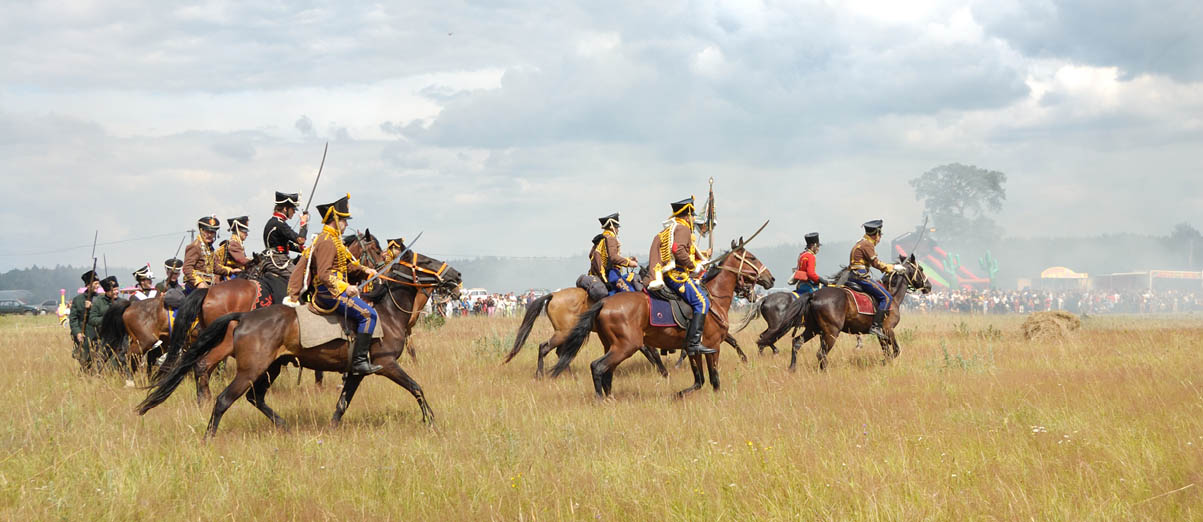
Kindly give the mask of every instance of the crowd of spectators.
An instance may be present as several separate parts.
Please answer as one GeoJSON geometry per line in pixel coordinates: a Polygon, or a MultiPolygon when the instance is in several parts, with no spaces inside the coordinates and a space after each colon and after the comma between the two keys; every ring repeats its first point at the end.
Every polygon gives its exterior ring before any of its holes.
{"type": "Polygon", "coordinates": [[[444,315],[454,317],[480,316],[497,317],[509,317],[524,315],[526,306],[538,296],[535,292],[529,291],[525,293],[516,294],[512,292],[503,294],[499,293],[490,294],[482,298],[472,300],[465,297],[458,300],[449,300],[442,305],[444,315]]]}
{"type": "Polygon", "coordinates": [[[953,291],[936,291],[926,295],[912,294],[907,296],[903,306],[911,310],[938,312],[991,314],[1015,313],[1019,314],[1052,310],[1064,310],[1080,314],[1127,313],[1186,313],[1203,311],[1203,291],[1164,290],[1160,291],[1079,290],[971,290],[962,289],[953,291]]]}

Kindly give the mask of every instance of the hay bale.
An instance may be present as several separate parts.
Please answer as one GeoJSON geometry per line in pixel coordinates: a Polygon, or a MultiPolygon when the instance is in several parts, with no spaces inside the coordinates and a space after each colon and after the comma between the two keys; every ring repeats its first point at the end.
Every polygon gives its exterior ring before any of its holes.
{"type": "Polygon", "coordinates": [[[1058,340],[1067,338],[1072,332],[1078,330],[1081,326],[1081,321],[1075,314],[1062,310],[1031,313],[1022,326],[1025,339],[1030,340],[1058,340]]]}

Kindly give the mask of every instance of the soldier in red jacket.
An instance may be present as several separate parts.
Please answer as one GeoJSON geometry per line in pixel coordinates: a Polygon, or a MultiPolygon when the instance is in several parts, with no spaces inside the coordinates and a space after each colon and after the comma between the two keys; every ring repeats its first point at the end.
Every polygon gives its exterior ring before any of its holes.
{"type": "Polygon", "coordinates": [[[819,275],[816,270],[817,264],[816,256],[821,246],[818,232],[813,232],[805,235],[806,248],[799,256],[795,270],[791,279],[790,284],[796,283],[796,295],[801,296],[811,293],[818,289],[820,284],[827,285],[831,283],[819,275]]]}

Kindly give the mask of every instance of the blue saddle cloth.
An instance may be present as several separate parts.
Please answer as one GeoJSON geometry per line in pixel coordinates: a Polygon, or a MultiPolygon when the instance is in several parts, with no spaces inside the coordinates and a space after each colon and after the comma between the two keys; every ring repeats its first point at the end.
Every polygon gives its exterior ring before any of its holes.
{"type": "Polygon", "coordinates": [[[686,328],[693,315],[693,310],[687,302],[679,298],[665,299],[652,293],[645,291],[649,304],[649,325],[659,327],[675,327],[686,328]]]}

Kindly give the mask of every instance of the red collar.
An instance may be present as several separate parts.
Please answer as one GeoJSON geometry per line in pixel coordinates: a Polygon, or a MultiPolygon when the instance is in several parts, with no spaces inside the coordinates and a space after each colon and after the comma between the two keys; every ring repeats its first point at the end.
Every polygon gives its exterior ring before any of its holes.
{"type": "Polygon", "coordinates": [[[276,217],[283,221],[287,221],[288,218],[286,216],[279,212],[273,212],[273,217],[276,217]]]}

